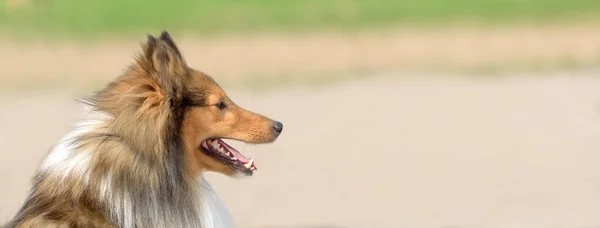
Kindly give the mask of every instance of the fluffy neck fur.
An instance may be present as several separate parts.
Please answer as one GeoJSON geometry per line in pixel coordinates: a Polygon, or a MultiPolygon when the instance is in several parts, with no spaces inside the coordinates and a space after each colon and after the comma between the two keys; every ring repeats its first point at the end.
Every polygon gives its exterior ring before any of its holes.
{"type": "MultiPolygon", "coordinates": [[[[49,200],[67,197],[74,201],[91,201],[97,208],[102,210],[102,214],[118,227],[130,228],[137,227],[197,227],[210,228],[233,227],[233,222],[228,212],[212,188],[204,178],[189,176],[184,169],[178,170],[168,163],[168,158],[151,156],[158,153],[138,153],[132,148],[143,147],[130,144],[126,138],[120,137],[111,130],[118,120],[114,116],[98,110],[91,110],[78,125],[56,145],[44,161],[38,172],[34,186],[28,198],[29,203],[44,199],[49,200]],[[180,173],[172,174],[169,169],[180,173]]],[[[148,141],[144,141],[145,144],[153,144],[148,141]]]]}
{"type": "Polygon", "coordinates": [[[33,225],[53,225],[57,227],[120,227],[124,228],[145,227],[233,227],[231,218],[208,183],[189,168],[181,130],[185,113],[183,83],[187,76],[185,62],[168,33],[164,32],[159,38],[150,36],[143,48],[143,52],[126,72],[93,97],[83,101],[90,109],[79,124],[56,145],[44,161],[36,175],[29,196],[13,222],[24,226],[33,225]]]}

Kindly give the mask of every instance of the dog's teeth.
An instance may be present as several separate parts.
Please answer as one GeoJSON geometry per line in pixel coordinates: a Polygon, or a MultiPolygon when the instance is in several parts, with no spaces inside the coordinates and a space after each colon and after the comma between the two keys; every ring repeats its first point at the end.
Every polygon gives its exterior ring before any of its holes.
{"type": "Polygon", "coordinates": [[[249,162],[245,163],[244,166],[249,169],[252,167],[253,163],[253,159],[250,159],[249,162]]]}
{"type": "Polygon", "coordinates": [[[234,160],[235,160],[235,157],[233,153],[231,152],[228,153],[228,154],[231,159],[234,160]]]}

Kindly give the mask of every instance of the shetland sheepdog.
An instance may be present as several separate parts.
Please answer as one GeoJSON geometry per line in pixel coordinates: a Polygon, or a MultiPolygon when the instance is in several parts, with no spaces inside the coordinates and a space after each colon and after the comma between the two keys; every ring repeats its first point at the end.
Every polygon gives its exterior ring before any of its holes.
{"type": "Polygon", "coordinates": [[[251,176],[256,169],[255,163],[222,140],[229,139],[253,144],[272,143],[284,129],[282,123],[244,109],[233,102],[212,77],[188,66],[176,44],[167,32],[163,31],[158,37],[148,36],[134,62],[118,77],[98,92],[81,100],[88,108],[84,116],[74,129],[58,142],[44,159],[34,177],[31,189],[22,206],[14,218],[8,223],[6,227],[117,227],[121,228],[186,227],[219,228],[235,227],[231,216],[202,174],[207,171],[218,172],[230,176],[251,176]]]}

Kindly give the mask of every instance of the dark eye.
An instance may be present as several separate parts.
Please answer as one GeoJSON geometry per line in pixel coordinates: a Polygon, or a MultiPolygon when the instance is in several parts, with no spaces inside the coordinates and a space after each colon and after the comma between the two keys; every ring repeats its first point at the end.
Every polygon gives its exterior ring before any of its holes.
{"type": "Polygon", "coordinates": [[[221,101],[219,101],[215,106],[220,109],[222,110],[226,108],[226,105],[221,101]]]}

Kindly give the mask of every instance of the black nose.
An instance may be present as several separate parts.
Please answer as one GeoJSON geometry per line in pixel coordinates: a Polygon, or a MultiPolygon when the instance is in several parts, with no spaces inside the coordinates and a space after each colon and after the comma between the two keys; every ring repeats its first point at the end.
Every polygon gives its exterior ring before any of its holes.
{"type": "Polygon", "coordinates": [[[283,128],[283,124],[281,122],[275,121],[273,125],[273,128],[276,132],[281,133],[283,128]]]}

